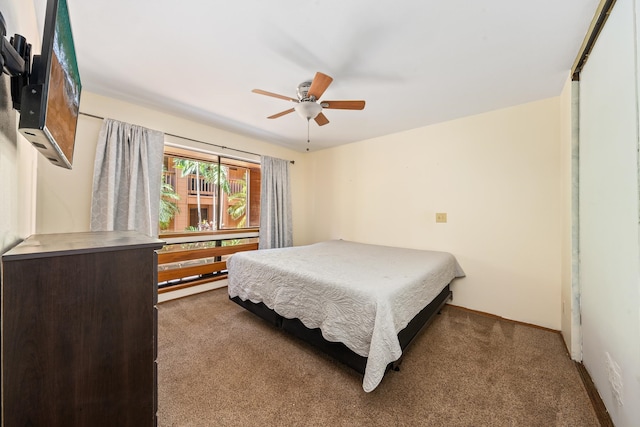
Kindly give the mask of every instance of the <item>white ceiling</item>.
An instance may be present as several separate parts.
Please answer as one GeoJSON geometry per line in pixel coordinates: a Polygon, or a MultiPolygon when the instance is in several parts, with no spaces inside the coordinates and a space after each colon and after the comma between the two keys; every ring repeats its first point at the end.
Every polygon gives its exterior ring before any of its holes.
{"type": "MultiPolygon", "coordinates": [[[[78,60],[84,90],[148,106],[304,152],[307,147],[307,121],[293,113],[270,121],[265,117],[293,107],[290,102],[250,92],[256,88],[296,98],[296,86],[320,71],[335,78],[321,99],[365,99],[367,105],[363,111],[324,110],[330,123],[321,127],[310,121],[311,150],[315,150],[388,134],[461,117],[559,95],[600,0],[262,0],[68,0],[78,60]]],[[[34,0],[39,21],[43,22],[45,0],[34,0]]]]}

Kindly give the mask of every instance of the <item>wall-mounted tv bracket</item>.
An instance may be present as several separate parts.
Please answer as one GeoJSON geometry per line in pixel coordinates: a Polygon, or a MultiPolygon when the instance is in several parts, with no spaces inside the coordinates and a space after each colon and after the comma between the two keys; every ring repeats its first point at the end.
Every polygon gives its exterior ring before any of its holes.
{"type": "Polygon", "coordinates": [[[16,33],[8,42],[6,38],[6,24],[2,14],[0,11],[0,68],[2,72],[11,76],[11,92],[13,104],[13,108],[19,111],[21,104],[21,98],[22,88],[29,84],[29,80],[31,73],[30,64],[31,66],[31,44],[28,44],[26,38],[16,33]]]}

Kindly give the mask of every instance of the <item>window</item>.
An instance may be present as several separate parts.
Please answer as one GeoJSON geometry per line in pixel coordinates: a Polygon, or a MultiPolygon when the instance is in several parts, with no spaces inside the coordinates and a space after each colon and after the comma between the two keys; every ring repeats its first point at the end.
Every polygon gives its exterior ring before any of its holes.
{"type": "Polygon", "coordinates": [[[186,287],[226,277],[226,260],[229,255],[238,251],[257,249],[257,240],[260,217],[260,164],[168,146],[165,150],[161,192],[160,218],[159,223],[160,235],[167,243],[158,254],[158,269],[159,291],[186,287]]]}
{"type": "Polygon", "coordinates": [[[160,230],[161,234],[254,228],[259,227],[260,217],[260,164],[196,152],[167,146],[165,150],[161,197],[160,230]]]}

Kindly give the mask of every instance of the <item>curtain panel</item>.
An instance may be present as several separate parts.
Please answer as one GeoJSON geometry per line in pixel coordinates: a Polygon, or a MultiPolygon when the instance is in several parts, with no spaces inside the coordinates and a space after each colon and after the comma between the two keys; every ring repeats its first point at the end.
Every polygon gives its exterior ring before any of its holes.
{"type": "Polygon", "coordinates": [[[105,119],[99,135],[94,166],[93,191],[90,226],[92,231],[133,230],[141,232],[152,237],[157,237],[164,140],[164,136],[162,132],[110,119],[105,119]]]}
{"type": "Polygon", "coordinates": [[[292,219],[291,194],[290,188],[289,161],[261,155],[261,183],[260,226],[259,249],[279,248],[293,246],[292,219]]]}

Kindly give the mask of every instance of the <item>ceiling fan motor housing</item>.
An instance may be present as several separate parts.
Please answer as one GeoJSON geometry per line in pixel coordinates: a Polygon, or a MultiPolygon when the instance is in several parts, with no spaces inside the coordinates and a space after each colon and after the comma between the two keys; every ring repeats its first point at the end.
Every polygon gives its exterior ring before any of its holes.
{"type": "Polygon", "coordinates": [[[308,92],[310,87],[312,83],[312,81],[306,81],[301,83],[300,83],[297,88],[297,95],[300,101],[307,100],[308,98],[308,92]]]}

